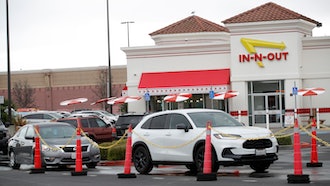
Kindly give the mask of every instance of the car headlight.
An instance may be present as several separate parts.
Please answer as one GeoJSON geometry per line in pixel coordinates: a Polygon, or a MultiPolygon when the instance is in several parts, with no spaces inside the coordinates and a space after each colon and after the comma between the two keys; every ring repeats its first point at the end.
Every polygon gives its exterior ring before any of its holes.
{"type": "Polygon", "coordinates": [[[216,133],[217,134],[213,134],[215,138],[220,139],[237,139],[241,138],[241,135],[235,134],[230,134],[216,133]]]}
{"type": "Polygon", "coordinates": [[[60,150],[60,149],[56,147],[51,147],[47,145],[43,145],[42,144],[41,149],[43,152],[48,152],[50,151],[55,152],[60,150]]]}
{"type": "Polygon", "coordinates": [[[47,152],[51,150],[49,147],[50,146],[42,145],[41,148],[41,150],[47,152]]]}

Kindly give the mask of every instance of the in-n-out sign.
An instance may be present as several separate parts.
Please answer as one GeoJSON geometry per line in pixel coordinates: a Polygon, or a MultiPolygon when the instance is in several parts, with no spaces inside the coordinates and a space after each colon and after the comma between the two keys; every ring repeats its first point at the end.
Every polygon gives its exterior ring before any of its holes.
{"type": "Polygon", "coordinates": [[[276,60],[287,60],[288,52],[271,52],[266,54],[258,53],[257,52],[255,48],[258,47],[269,48],[273,48],[278,49],[282,51],[286,48],[286,45],[282,42],[272,42],[260,40],[251,39],[247,38],[241,38],[241,42],[242,44],[249,53],[250,54],[239,54],[239,62],[246,62],[255,61],[258,65],[260,67],[264,67],[264,65],[263,60],[267,60],[271,61],[276,60]]]}

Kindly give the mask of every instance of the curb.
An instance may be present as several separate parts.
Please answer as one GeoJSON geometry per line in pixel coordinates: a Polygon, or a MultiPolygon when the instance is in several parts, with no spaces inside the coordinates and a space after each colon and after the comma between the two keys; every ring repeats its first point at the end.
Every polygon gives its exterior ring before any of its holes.
{"type": "Polygon", "coordinates": [[[116,160],[114,161],[102,161],[98,163],[98,166],[123,166],[125,161],[126,160],[116,160]]]}

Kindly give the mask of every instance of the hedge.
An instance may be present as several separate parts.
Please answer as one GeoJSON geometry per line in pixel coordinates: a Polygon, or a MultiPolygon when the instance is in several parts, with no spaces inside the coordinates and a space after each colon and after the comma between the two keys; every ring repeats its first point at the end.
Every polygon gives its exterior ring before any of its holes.
{"type": "Polygon", "coordinates": [[[101,160],[124,160],[125,158],[126,140],[125,138],[124,140],[120,141],[117,145],[113,146],[113,145],[119,141],[116,140],[112,142],[107,142],[99,144],[99,146],[103,146],[100,148],[101,156],[101,160]],[[107,147],[111,147],[112,148],[107,148],[107,147]],[[101,148],[104,147],[106,148],[101,148]]]}

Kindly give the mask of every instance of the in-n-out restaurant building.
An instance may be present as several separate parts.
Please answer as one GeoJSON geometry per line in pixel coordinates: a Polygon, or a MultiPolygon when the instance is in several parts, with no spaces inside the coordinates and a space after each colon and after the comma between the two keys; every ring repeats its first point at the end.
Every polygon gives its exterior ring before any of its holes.
{"type": "Polygon", "coordinates": [[[318,116],[326,124],[330,122],[330,67],[329,63],[330,53],[330,37],[312,37],[312,29],[322,26],[319,22],[281,6],[270,2],[222,21],[224,27],[195,15],[186,18],[152,33],[150,35],[155,42],[155,46],[121,48],[127,54],[127,95],[143,95],[145,100],[129,103],[128,112],[155,111],[180,108],[207,108],[222,109],[236,116],[240,113],[239,120],[250,125],[277,127],[292,123],[291,113],[297,107],[300,122],[307,122],[309,115],[309,107],[318,108],[318,112],[314,111],[313,114],[318,116]],[[194,94],[192,98],[180,104],[176,103],[166,103],[162,100],[166,95],[185,92],[194,94]],[[320,87],[326,90],[324,94],[311,97],[295,95],[293,87],[302,88],[320,87]],[[238,91],[239,95],[233,98],[222,100],[211,100],[209,94],[211,90],[217,93],[232,90],[238,91]],[[150,96],[150,101],[144,96],[147,92],[150,96]]]}

